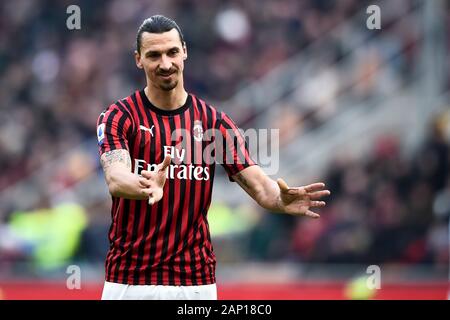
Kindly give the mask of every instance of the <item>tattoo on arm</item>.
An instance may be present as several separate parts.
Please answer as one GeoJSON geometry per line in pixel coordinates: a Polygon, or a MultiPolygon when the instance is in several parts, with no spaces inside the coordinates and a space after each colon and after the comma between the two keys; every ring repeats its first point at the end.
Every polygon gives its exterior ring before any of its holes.
{"type": "Polygon", "coordinates": [[[242,174],[238,173],[235,177],[237,181],[245,190],[249,191],[250,189],[250,187],[247,181],[243,176],[242,174]]]}
{"type": "Polygon", "coordinates": [[[106,152],[104,154],[101,158],[101,164],[104,170],[106,170],[114,163],[123,163],[127,168],[131,169],[131,159],[128,151],[123,149],[116,149],[118,150],[114,150],[106,152]]]}

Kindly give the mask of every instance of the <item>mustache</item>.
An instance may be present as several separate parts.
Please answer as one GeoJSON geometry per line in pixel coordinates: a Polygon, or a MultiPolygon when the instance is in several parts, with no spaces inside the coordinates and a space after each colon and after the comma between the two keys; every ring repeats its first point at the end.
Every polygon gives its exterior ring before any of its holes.
{"type": "Polygon", "coordinates": [[[178,71],[176,70],[178,69],[172,68],[168,70],[159,70],[157,71],[157,75],[167,76],[172,74],[178,71]]]}

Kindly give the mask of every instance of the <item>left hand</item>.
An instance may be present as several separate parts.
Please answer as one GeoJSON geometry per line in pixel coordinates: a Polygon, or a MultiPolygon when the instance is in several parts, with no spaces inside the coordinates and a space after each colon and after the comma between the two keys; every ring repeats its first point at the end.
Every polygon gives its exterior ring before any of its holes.
{"type": "Polygon", "coordinates": [[[141,175],[146,179],[150,181],[148,186],[150,187],[151,193],[148,199],[148,205],[152,205],[161,200],[163,196],[163,190],[166,180],[166,176],[168,168],[171,162],[171,158],[168,154],[161,163],[157,165],[156,171],[147,171],[145,170],[141,171],[141,175]]]}
{"type": "Polygon", "coordinates": [[[317,201],[323,197],[330,195],[330,190],[324,190],[325,184],[321,182],[319,183],[315,183],[305,186],[290,188],[282,178],[276,180],[280,190],[280,200],[279,206],[281,211],[288,214],[305,216],[313,218],[319,218],[320,215],[309,210],[312,207],[323,207],[326,203],[323,201],[317,201]]]}

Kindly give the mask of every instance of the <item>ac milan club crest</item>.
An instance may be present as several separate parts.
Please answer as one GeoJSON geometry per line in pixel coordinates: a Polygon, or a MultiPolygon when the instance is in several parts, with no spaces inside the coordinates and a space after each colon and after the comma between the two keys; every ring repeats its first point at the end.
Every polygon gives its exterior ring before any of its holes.
{"type": "Polygon", "coordinates": [[[194,120],[193,133],[194,139],[197,141],[202,141],[203,137],[203,131],[202,122],[198,120],[196,120],[195,122],[194,120]]]}

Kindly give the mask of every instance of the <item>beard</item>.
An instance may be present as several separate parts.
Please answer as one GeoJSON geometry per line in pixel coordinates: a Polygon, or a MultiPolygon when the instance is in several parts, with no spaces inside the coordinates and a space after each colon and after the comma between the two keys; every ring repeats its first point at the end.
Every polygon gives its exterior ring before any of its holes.
{"type": "Polygon", "coordinates": [[[165,72],[161,70],[157,71],[155,79],[155,83],[159,88],[160,89],[164,91],[170,91],[177,87],[179,81],[178,78],[178,74],[177,69],[170,69],[165,72]],[[162,76],[168,75],[171,74],[170,78],[166,79],[159,77],[162,76]]]}
{"type": "Polygon", "coordinates": [[[159,83],[159,88],[162,90],[166,91],[170,91],[177,87],[178,83],[178,80],[171,80],[167,81],[163,81],[159,83]]]}

